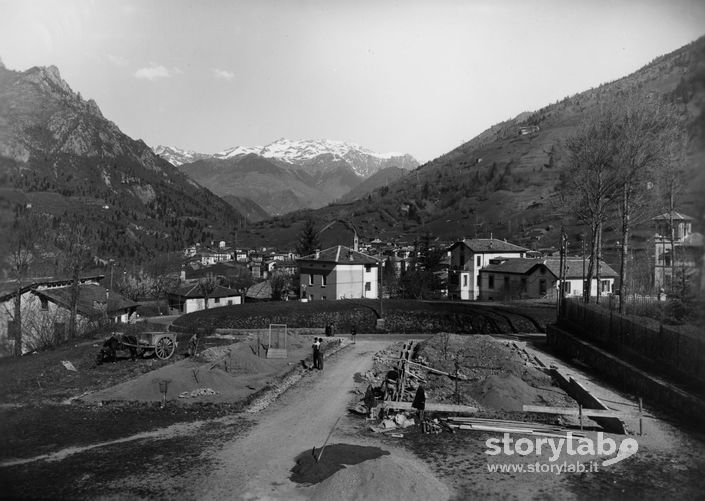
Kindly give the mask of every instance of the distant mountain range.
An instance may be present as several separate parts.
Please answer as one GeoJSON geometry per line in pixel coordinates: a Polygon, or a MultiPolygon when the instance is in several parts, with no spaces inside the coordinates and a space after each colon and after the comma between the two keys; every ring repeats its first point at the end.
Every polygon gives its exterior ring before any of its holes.
{"type": "MultiPolygon", "coordinates": [[[[576,132],[585,119],[602,101],[618,99],[626,90],[675,104],[682,112],[690,140],[687,151],[683,151],[682,191],[677,196],[677,209],[695,218],[697,231],[702,231],[705,220],[705,60],[705,36],[673,53],[659,57],[642,69],[620,79],[563,99],[534,112],[523,112],[514,118],[492,126],[476,137],[399,179],[386,181],[366,194],[356,193],[334,204],[311,211],[287,215],[251,226],[250,241],[255,245],[266,239],[270,245],[286,245],[300,230],[302,220],[309,217],[322,223],[342,219],[353,222],[361,238],[412,241],[427,232],[447,242],[466,237],[500,237],[531,248],[549,249],[557,245],[562,225],[568,233],[570,253],[580,253],[578,235],[585,230],[572,218],[563,216],[561,193],[567,170],[565,140],[576,132]],[[363,195],[365,203],[353,202],[363,195]]],[[[647,213],[634,235],[632,248],[636,251],[647,248],[649,236],[654,233],[647,213]]],[[[605,243],[607,251],[615,255],[618,237],[616,220],[605,224],[605,243]]],[[[246,241],[247,235],[240,235],[241,241],[246,241]]]]}
{"type": "MultiPolygon", "coordinates": [[[[379,187],[375,180],[387,182],[418,166],[418,162],[408,154],[392,153],[377,153],[357,145],[340,141],[326,140],[308,140],[294,141],[286,139],[281,139],[262,147],[235,147],[210,155],[167,146],[156,146],[154,152],[174,165],[198,182],[222,197],[233,196],[241,199],[249,198],[271,215],[282,214],[304,208],[319,208],[342,197],[350,198],[349,194],[367,180],[365,187],[369,190],[379,187]],[[377,178],[378,174],[388,170],[387,174],[377,178]]],[[[358,189],[354,192],[363,196],[368,192],[358,189]]]]}
{"type": "MultiPolygon", "coordinates": [[[[226,237],[242,217],[233,207],[183,174],[171,164],[153,153],[144,142],[127,137],[115,124],[104,117],[94,100],[85,100],[62,79],[57,67],[34,67],[22,72],[12,71],[0,65],[0,231],[12,223],[14,210],[19,206],[26,207],[43,216],[49,229],[79,222],[85,224],[95,257],[102,259],[115,258],[123,261],[140,262],[164,252],[180,250],[191,243],[226,237]]],[[[5,255],[2,246],[6,241],[0,241],[0,255],[5,255]]]]}

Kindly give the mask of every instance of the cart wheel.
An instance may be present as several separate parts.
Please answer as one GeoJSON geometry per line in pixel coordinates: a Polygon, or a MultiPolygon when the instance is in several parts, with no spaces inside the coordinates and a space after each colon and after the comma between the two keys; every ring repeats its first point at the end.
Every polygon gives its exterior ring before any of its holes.
{"type": "Polygon", "coordinates": [[[155,353],[158,358],[164,360],[170,358],[173,354],[175,350],[175,344],[173,340],[169,337],[160,337],[155,346],[155,353]]]}

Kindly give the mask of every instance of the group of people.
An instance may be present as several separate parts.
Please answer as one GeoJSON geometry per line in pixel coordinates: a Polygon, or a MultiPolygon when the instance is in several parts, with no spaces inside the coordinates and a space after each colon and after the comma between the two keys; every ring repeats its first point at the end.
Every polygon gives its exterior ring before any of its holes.
{"type": "Polygon", "coordinates": [[[324,369],[323,368],[323,355],[321,350],[322,338],[316,337],[312,346],[313,350],[313,368],[320,370],[324,369]]]}
{"type": "MultiPolygon", "coordinates": [[[[315,337],[314,342],[312,346],[313,352],[313,368],[321,370],[323,369],[323,357],[321,349],[323,338],[315,337]]],[[[335,331],[335,327],[333,323],[328,323],[325,328],[325,333],[327,337],[333,336],[335,331]]],[[[355,342],[357,332],[354,324],[350,329],[351,338],[353,345],[355,342]]]]}

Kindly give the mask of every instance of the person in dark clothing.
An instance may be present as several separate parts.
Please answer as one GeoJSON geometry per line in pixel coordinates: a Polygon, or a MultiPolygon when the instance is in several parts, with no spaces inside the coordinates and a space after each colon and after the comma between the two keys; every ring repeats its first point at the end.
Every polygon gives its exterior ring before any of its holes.
{"type": "Polygon", "coordinates": [[[318,369],[320,369],[320,351],[321,343],[318,337],[316,337],[312,346],[313,350],[313,368],[318,369]]]}
{"type": "Polygon", "coordinates": [[[412,408],[417,409],[419,421],[423,430],[424,424],[423,426],[424,420],[425,406],[426,398],[425,391],[422,385],[419,385],[412,403],[412,408]]]}
{"type": "Polygon", "coordinates": [[[331,324],[326,324],[325,331],[325,335],[326,337],[330,337],[331,335],[331,324]]]}
{"type": "Polygon", "coordinates": [[[355,344],[356,340],[356,327],[353,325],[350,330],[352,343],[355,344]]]}

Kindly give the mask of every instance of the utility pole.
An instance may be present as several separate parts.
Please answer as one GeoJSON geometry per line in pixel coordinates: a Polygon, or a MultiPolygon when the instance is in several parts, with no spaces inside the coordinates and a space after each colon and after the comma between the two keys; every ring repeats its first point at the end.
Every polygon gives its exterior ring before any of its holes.
{"type": "Polygon", "coordinates": [[[564,228],[561,229],[560,244],[559,278],[559,287],[557,297],[557,311],[559,318],[562,312],[565,288],[566,262],[566,236],[564,228]]]}
{"type": "Polygon", "coordinates": [[[384,274],[383,265],[383,260],[384,259],[380,258],[380,281],[379,285],[380,305],[380,318],[383,319],[383,272],[384,274]]]}

